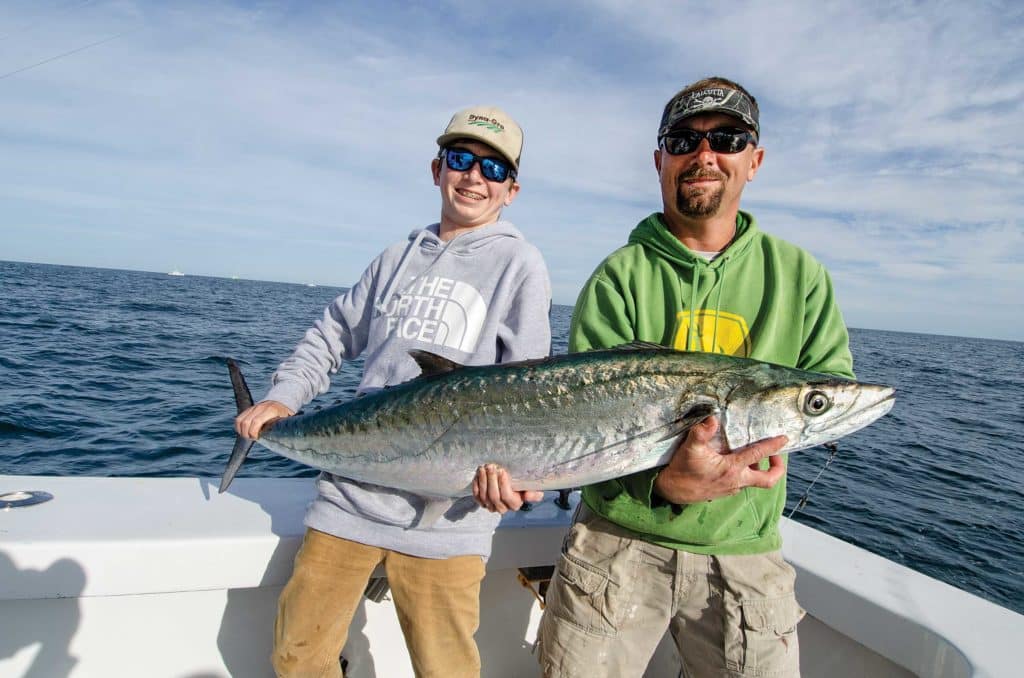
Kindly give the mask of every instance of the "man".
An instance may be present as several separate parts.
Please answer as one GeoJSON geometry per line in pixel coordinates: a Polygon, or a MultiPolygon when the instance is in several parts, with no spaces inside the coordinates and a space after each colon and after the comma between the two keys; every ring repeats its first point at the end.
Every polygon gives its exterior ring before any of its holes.
{"type": "MultiPolygon", "coordinates": [[[[291,415],[327,387],[343,360],[365,357],[359,394],[416,378],[420,370],[407,351],[422,348],[464,364],[489,364],[547,356],[550,349],[550,283],[542,256],[511,223],[499,220],[503,208],[512,204],[521,187],[517,181],[523,134],[516,122],[497,107],[475,107],[457,112],[437,141],[441,151],[432,163],[433,179],[441,194],[440,222],[414,231],[373,260],[356,285],[335,300],[273,375],[273,385],[264,400],[237,416],[236,431],[254,440],[268,421],[291,415]]],[[[473,637],[478,625],[480,583],[499,516],[478,510],[472,496],[462,499],[434,524],[415,526],[425,507],[425,498],[324,473],[318,478],[318,494],[304,518],[307,530],[290,579],[282,593],[275,628],[274,667],[280,676],[342,676],[339,659],[352,618],[369,579],[378,564],[385,568],[416,676],[479,676],[480,657],[473,637]]]]}
{"type": "MultiPolygon", "coordinates": [[[[759,465],[754,462],[782,448],[785,437],[768,439],[724,455],[715,417],[693,427],[667,466],[583,488],[580,509],[565,541],[539,633],[540,660],[546,676],[641,676],[665,630],[670,630],[682,657],[686,676],[799,676],[796,625],[803,614],[794,597],[794,570],[781,558],[778,525],[785,502],[784,461],[777,455],[759,465]]],[[[743,187],[754,178],[764,159],[756,100],[739,84],[719,77],[698,81],[673,96],[663,111],[654,158],[664,209],[640,222],[624,247],[611,254],[595,271],[578,298],[570,330],[570,351],[606,348],[634,341],[654,342],[684,350],[727,353],[852,378],[847,332],[836,304],[828,273],[807,252],[760,231],[753,216],[739,208],[743,187]]]]}

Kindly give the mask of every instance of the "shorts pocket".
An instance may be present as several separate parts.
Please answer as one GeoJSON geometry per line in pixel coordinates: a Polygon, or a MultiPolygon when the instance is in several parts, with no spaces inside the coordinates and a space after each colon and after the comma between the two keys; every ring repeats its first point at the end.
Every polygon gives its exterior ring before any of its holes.
{"type": "Polygon", "coordinates": [[[799,651],[796,626],[806,613],[796,601],[795,595],[777,598],[745,599],[726,606],[732,608],[732,614],[726,613],[725,653],[728,667],[744,676],[772,677],[781,676],[797,676],[799,672],[799,651]]]}

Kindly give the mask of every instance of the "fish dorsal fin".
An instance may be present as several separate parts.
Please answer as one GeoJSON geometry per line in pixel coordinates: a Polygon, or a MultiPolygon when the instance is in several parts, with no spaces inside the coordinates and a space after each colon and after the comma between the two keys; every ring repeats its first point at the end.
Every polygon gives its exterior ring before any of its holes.
{"type": "Polygon", "coordinates": [[[643,341],[633,341],[623,344],[617,345],[611,350],[666,350],[670,347],[651,342],[643,341]]]}
{"type": "Polygon", "coordinates": [[[442,374],[461,368],[463,365],[442,356],[423,350],[414,349],[407,352],[416,361],[420,368],[423,376],[430,376],[442,374]]]}

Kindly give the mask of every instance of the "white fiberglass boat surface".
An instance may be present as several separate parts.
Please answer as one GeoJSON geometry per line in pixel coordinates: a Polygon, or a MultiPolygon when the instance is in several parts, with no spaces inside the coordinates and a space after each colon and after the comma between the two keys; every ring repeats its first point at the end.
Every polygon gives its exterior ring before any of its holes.
{"type": "MultiPolygon", "coordinates": [[[[193,678],[272,676],[268,658],[277,596],[290,573],[292,559],[302,537],[302,515],[314,489],[312,479],[237,479],[228,494],[217,495],[215,479],[91,478],[0,476],[0,498],[17,491],[42,491],[54,496],[49,502],[0,510],[0,678],[30,678],[135,676],[193,678]]],[[[846,676],[1011,677],[1024,675],[1016,651],[1024,645],[1023,616],[789,520],[783,527],[785,556],[798,570],[798,598],[808,614],[799,626],[803,676],[838,678],[846,676]]],[[[507,515],[498,529],[481,596],[482,619],[478,637],[485,677],[539,676],[532,646],[541,611],[534,595],[518,581],[519,569],[554,564],[571,512],[554,506],[552,494],[529,512],[507,515]]],[[[386,595],[381,602],[362,601],[344,652],[350,678],[412,676],[393,606],[386,595]]],[[[680,670],[673,646],[664,640],[645,675],[676,678],[680,670]]]]}

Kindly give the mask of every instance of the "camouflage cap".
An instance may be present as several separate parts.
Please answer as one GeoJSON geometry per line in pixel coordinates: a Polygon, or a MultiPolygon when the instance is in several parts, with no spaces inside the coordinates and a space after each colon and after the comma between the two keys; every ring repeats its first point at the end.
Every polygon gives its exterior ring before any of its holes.
{"type": "Polygon", "coordinates": [[[443,133],[437,140],[438,145],[443,148],[451,142],[460,139],[469,139],[481,142],[490,146],[511,162],[514,168],[518,171],[523,144],[523,132],[519,125],[506,113],[497,107],[489,106],[475,106],[458,111],[454,114],[443,133]]]}
{"type": "Polygon", "coordinates": [[[665,108],[658,131],[658,139],[664,136],[681,121],[700,113],[720,112],[737,118],[751,128],[755,134],[759,136],[758,107],[746,94],[739,90],[723,86],[715,85],[691,91],[682,91],[676,94],[665,108]]]}

